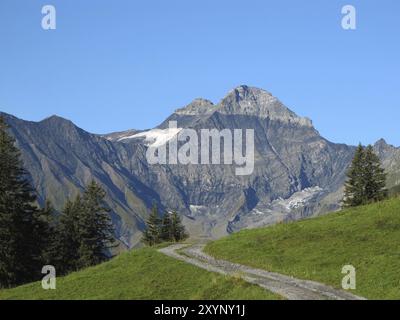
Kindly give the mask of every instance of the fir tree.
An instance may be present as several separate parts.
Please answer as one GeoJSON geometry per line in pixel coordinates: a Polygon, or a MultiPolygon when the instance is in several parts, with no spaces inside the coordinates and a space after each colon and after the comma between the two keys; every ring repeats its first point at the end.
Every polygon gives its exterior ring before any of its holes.
{"type": "Polygon", "coordinates": [[[3,117],[0,117],[0,287],[6,287],[34,280],[40,275],[41,267],[41,248],[36,241],[38,236],[37,231],[41,228],[41,224],[38,220],[38,209],[34,204],[36,197],[28,179],[28,174],[23,168],[19,150],[16,148],[14,139],[8,133],[8,128],[3,117]]]}
{"type": "Polygon", "coordinates": [[[79,265],[81,268],[97,264],[107,260],[109,256],[107,250],[111,248],[115,240],[113,235],[114,231],[111,219],[109,215],[110,210],[106,204],[104,199],[106,194],[100,185],[93,180],[86,188],[83,195],[83,206],[79,212],[78,227],[78,239],[80,243],[79,250],[79,265]]]}
{"type": "Polygon", "coordinates": [[[345,207],[352,207],[382,200],[386,198],[388,193],[385,187],[386,183],[386,175],[384,170],[381,166],[380,159],[373,151],[373,147],[369,145],[367,148],[362,147],[360,143],[357,149],[350,167],[347,174],[347,180],[345,184],[345,190],[343,202],[345,207]]]}
{"type": "Polygon", "coordinates": [[[188,238],[188,234],[186,233],[185,228],[182,223],[180,216],[178,215],[176,211],[173,211],[171,215],[171,229],[172,239],[177,242],[180,241],[184,240],[188,238]]]}
{"type": "Polygon", "coordinates": [[[364,179],[365,197],[367,200],[367,202],[373,202],[380,201],[388,197],[388,191],[386,188],[386,175],[385,170],[381,167],[381,163],[379,157],[375,154],[371,145],[369,145],[365,150],[365,168],[364,179]]]}
{"type": "Polygon", "coordinates": [[[56,250],[57,256],[52,258],[56,261],[55,265],[58,274],[66,274],[70,272],[78,270],[79,252],[80,243],[79,239],[78,226],[79,212],[82,207],[82,200],[80,195],[77,195],[74,201],[67,200],[62,211],[57,228],[56,250]]]}
{"type": "Polygon", "coordinates": [[[37,218],[39,223],[38,225],[37,236],[38,237],[37,242],[42,250],[41,255],[43,265],[55,265],[57,254],[57,243],[58,239],[57,226],[58,225],[57,216],[55,210],[50,201],[46,201],[44,208],[38,210],[38,214],[37,218]]]}
{"type": "Polygon", "coordinates": [[[146,224],[146,230],[144,231],[142,241],[147,245],[152,246],[157,244],[161,242],[161,221],[159,217],[158,210],[156,204],[155,206],[154,204],[146,224]]]}
{"type": "Polygon", "coordinates": [[[345,184],[344,198],[343,203],[345,207],[349,207],[361,205],[365,202],[364,185],[364,150],[363,145],[359,144],[354,155],[352,162],[348,170],[347,175],[347,180],[345,184]]]}
{"type": "Polygon", "coordinates": [[[172,228],[172,224],[171,215],[167,210],[164,215],[161,224],[161,240],[166,242],[174,240],[173,239],[172,228]]]}
{"type": "Polygon", "coordinates": [[[110,211],[104,200],[106,194],[99,184],[93,181],[86,187],[82,197],[79,193],[73,201],[67,201],[61,215],[59,224],[56,231],[56,253],[53,257],[53,261],[57,261],[57,270],[59,274],[65,274],[90,266],[103,262],[109,258],[108,249],[112,248],[114,243],[114,230],[111,219],[109,215],[110,211]]]}

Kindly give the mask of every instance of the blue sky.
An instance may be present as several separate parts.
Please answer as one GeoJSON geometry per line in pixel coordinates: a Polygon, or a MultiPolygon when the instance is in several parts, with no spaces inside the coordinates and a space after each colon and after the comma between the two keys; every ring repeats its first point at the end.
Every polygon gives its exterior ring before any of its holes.
{"type": "Polygon", "coordinates": [[[110,1],[45,0],[0,0],[0,110],[28,120],[40,120],[54,113],[67,118],[86,130],[97,133],[103,133],[133,128],[142,129],[153,127],[162,121],[177,108],[186,105],[195,98],[202,97],[217,102],[232,88],[242,84],[260,87],[269,91],[299,115],[310,117],[322,135],[332,141],[352,144],[373,142],[382,137],[392,144],[400,145],[399,121],[400,117],[400,40],[400,2],[396,0],[349,0],[345,1],[327,0],[250,0],[243,1],[190,0],[110,1]],[[341,7],[347,4],[353,4],[357,11],[357,31],[344,31],[341,26],[341,7]],[[47,4],[53,4],[57,10],[57,30],[44,31],[41,27],[41,7],[47,4]]]}

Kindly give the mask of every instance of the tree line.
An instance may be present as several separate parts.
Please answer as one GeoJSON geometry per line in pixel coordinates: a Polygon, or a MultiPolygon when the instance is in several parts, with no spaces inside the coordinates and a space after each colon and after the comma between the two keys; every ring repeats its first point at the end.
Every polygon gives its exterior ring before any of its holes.
{"type": "Polygon", "coordinates": [[[353,207],[383,200],[388,197],[388,191],[386,188],[386,174],[383,168],[382,168],[380,159],[374,152],[372,145],[365,147],[360,144],[356,150],[351,164],[347,172],[347,180],[345,184],[345,188],[343,202],[344,207],[353,207]]]}
{"type": "Polygon", "coordinates": [[[42,277],[41,270],[44,265],[53,265],[58,275],[63,275],[82,268],[97,264],[109,258],[107,251],[114,243],[114,232],[109,214],[109,210],[104,201],[105,192],[97,182],[93,181],[87,185],[83,192],[74,199],[66,202],[61,214],[56,213],[51,203],[47,201],[43,209],[38,206],[36,194],[29,181],[29,175],[23,168],[19,150],[15,145],[15,141],[8,133],[8,127],[3,117],[0,117],[0,287],[5,288],[37,280],[42,277]]]}
{"type": "Polygon", "coordinates": [[[145,245],[152,246],[159,244],[163,242],[176,242],[184,240],[188,238],[188,234],[185,229],[183,225],[180,217],[176,211],[170,212],[166,211],[161,219],[157,207],[158,206],[154,205],[148,219],[146,223],[146,229],[143,234],[142,241],[145,245]]]}

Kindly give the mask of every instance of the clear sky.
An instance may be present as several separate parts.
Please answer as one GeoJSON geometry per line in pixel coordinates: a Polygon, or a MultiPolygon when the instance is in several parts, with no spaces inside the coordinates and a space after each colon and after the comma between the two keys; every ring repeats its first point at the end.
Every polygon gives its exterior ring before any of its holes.
{"type": "Polygon", "coordinates": [[[202,97],[217,102],[232,88],[242,84],[259,87],[268,90],[299,115],[310,117],[322,135],[332,141],[352,144],[373,142],[382,137],[392,144],[400,145],[400,0],[258,0],[148,0],[144,1],[126,0],[45,0],[0,0],[0,110],[28,120],[40,120],[54,113],[67,118],[86,130],[97,133],[155,127],[177,108],[186,105],[195,98],[202,97]],[[341,26],[341,7],[347,4],[353,4],[357,11],[357,30],[343,30],[341,26]],[[41,28],[42,5],[53,4],[57,11],[57,29],[45,31],[41,28]]]}

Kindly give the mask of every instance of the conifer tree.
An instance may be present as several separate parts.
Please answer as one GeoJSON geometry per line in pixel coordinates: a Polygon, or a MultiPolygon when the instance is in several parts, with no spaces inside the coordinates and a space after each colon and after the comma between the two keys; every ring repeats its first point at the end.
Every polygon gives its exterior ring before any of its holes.
{"type": "Polygon", "coordinates": [[[142,240],[146,245],[153,246],[161,242],[161,221],[159,217],[158,210],[157,206],[155,205],[154,204],[146,224],[146,229],[143,234],[142,240]]]}
{"type": "Polygon", "coordinates": [[[178,215],[176,211],[173,211],[171,215],[171,229],[172,239],[177,242],[180,241],[184,240],[188,238],[188,234],[186,233],[185,228],[182,223],[180,216],[178,215]]]}
{"type": "Polygon", "coordinates": [[[345,207],[352,207],[382,200],[386,198],[388,193],[386,187],[386,175],[384,169],[381,167],[380,158],[374,153],[372,145],[365,148],[360,144],[356,151],[351,165],[347,173],[347,180],[345,184],[345,189],[343,203],[345,207]]]}
{"type": "Polygon", "coordinates": [[[58,224],[56,212],[51,202],[47,200],[44,207],[37,212],[38,214],[39,227],[37,231],[37,243],[42,249],[41,256],[43,265],[54,265],[57,260],[57,240],[58,242],[57,224],[58,224]]]}
{"type": "Polygon", "coordinates": [[[104,200],[106,193],[98,183],[93,180],[86,188],[83,195],[82,202],[83,206],[79,212],[78,225],[78,239],[80,243],[79,250],[79,267],[85,267],[97,264],[107,260],[109,256],[107,250],[111,248],[115,240],[113,234],[114,234],[114,230],[111,219],[109,215],[110,210],[104,200]]]}
{"type": "Polygon", "coordinates": [[[99,184],[93,181],[86,188],[82,196],[79,193],[73,201],[67,201],[61,215],[59,224],[56,231],[57,236],[56,239],[56,253],[53,257],[53,261],[57,261],[57,273],[64,274],[103,262],[109,258],[108,249],[112,248],[115,240],[114,235],[114,230],[111,219],[109,215],[110,211],[104,200],[106,194],[99,184]]]}
{"type": "Polygon", "coordinates": [[[167,210],[164,215],[162,219],[161,226],[161,240],[164,241],[171,241],[173,240],[171,215],[167,210]]]}
{"type": "Polygon", "coordinates": [[[381,163],[379,157],[375,154],[371,145],[369,145],[365,150],[365,169],[364,178],[365,196],[368,202],[373,202],[380,201],[388,197],[388,191],[386,188],[386,175],[385,170],[381,167],[381,163]]]}
{"type": "Polygon", "coordinates": [[[365,202],[364,187],[364,176],[363,178],[364,170],[364,148],[360,143],[356,150],[350,167],[347,172],[347,180],[345,184],[345,189],[343,203],[345,207],[349,207],[361,205],[365,202]]]}
{"type": "Polygon", "coordinates": [[[36,197],[28,179],[28,174],[23,168],[19,150],[15,147],[15,141],[8,133],[8,127],[3,117],[0,117],[0,287],[6,287],[34,280],[40,275],[41,267],[41,252],[42,248],[36,243],[37,237],[37,231],[42,227],[37,215],[38,209],[34,204],[36,197]]]}
{"type": "Polygon", "coordinates": [[[67,200],[62,211],[57,228],[57,234],[58,236],[56,241],[57,255],[53,258],[57,261],[55,266],[58,274],[66,274],[70,272],[78,270],[79,252],[80,243],[79,239],[78,226],[79,212],[82,207],[82,200],[80,195],[78,194],[74,200],[75,201],[67,200]]]}

